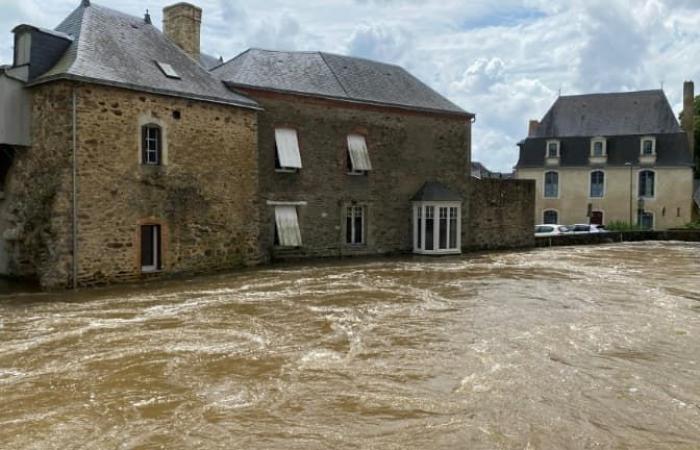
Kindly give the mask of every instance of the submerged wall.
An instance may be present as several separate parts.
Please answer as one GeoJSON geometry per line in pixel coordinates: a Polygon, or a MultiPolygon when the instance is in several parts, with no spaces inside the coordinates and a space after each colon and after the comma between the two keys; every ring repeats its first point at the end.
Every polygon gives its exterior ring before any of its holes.
{"type": "Polygon", "coordinates": [[[469,248],[476,250],[481,249],[496,249],[534,246],[534,230],[535,182],[530,180],[500,179],[476,179],[472,181],[470,213],[469,220],[470,225],[469,248]]]}

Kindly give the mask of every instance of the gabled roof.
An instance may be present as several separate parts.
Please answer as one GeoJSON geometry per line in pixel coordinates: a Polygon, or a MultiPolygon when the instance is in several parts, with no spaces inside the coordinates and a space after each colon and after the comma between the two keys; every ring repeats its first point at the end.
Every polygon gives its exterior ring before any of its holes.
{"type": "Polygon", "coordinates": [[[292,52],[249,49],[211,72],[233,87],[244,87],[313,96],[360,103],[391,106],[406,109],[463,115],[469,117],[474,117],[433,90],[401,67],[364,59],[319,52],[292,52]]]}
{"type": "Polygon", "coordinates": [[[434,181],[429,181],[424,183],[417,193],[412,197],[411,201],[444,201],[455,202],[462,201],[462,197],[458,194],[452,191],[441,183],[434,181]]]}
{"type": "Polygon", "coordinates": [[[657,134],[682,132],[666,97],[662,89],[623,93],[591,94],[559,97],[542,120],[533,137],[583,137],[657,134]]]}
{"type": "Polygon", "coordinates": [[[36,84],[57,79],[75,79],[161,94],[252,108],[257,108],[257,103],[246,97],[232,92],[219,80],[193,60],[159,30],[145,20],[85,1],[57,27],[55,31],[72,37],[73,41],[55,66],[30,84],[36,84]],[[165,77],[155,61],[170,64],[181,78],[177,79],[165,77]]]}

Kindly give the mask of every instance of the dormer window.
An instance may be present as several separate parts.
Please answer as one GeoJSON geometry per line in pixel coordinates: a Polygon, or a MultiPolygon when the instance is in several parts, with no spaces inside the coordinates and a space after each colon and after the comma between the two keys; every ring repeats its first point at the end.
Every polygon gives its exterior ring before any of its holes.
{"type": "Polygon", "coordinates": [[[591,153],[590,153],[592,157],[602,157],[606,156],[607,152],[606,139],[602,137],[598,137],[591,140],[591,153]]]}
{"type": "Polygon", "coordinates": [[[560,156],[560,142],[556,140],[550,140],[552,141],[547,141],[547,152],[546,154],[548,159],[555,158],[559,158],[560,156]]]}
{"type": "Polygon", "coordinates": [[[643,156],[652,156],[656,154],[656,139],[653,137],[643,137],[641,140],[641,147],[640,154],[643,156]]]}
{"type": "Polygon", "coordinates": [[[31,38],[31,33],[27,32],[24,32],[16,36],[15,43],[15,60],[14,65],[19,66],[29,64],[30,60],[31,38]]]}

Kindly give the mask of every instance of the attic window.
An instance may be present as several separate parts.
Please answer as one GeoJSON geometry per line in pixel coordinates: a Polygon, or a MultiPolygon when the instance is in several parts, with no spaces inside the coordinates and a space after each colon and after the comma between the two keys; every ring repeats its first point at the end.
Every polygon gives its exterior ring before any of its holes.
{"type": "Polygon", "coordinates": [[[158,61],[155,61],[160,70],[161,70],[166,77],[176,79],[181,79],[180,75],[176,72],[170,64],[158,61]]]}

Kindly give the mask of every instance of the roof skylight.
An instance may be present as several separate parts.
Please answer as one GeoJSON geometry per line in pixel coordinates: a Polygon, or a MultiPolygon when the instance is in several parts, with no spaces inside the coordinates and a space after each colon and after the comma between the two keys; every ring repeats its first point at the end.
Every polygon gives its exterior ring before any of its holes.
{"type": "Polygon", "coordinates": [[[155,61],[160,70],[161,70],[166,77],[176,79],[180,79],[181,77],[180,76],[174,69],[170,64],[158,61],[155,61]]]}

